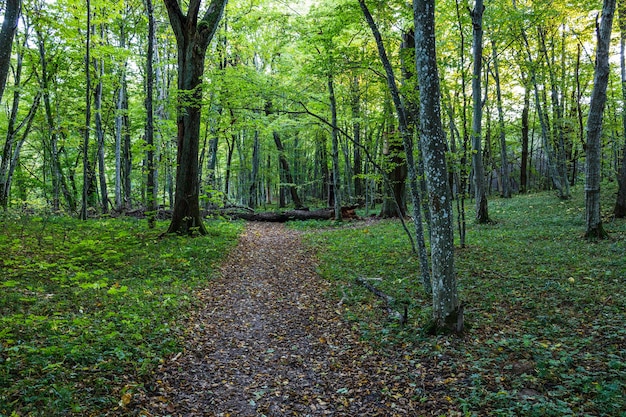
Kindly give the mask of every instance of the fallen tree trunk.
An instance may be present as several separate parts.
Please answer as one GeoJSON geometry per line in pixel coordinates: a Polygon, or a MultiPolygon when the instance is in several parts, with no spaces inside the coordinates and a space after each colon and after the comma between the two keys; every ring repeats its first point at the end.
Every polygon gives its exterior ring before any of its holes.
{"type": "MultiPolygon", "coordinates": [[[[334,210],[330,208],[324,208],[326,209],[310,210],[291,210],[282,212],[230,213],[226,214],[232,219],[241,219],[250,221],[271,222],[284,222],[296,220],[330,220],[334,219],[334,210]]],[[[347,207],[342,207],[342,218],[347,219],[357,219],[358,217],[355,212],[356,207],[351,206],[347,207]]]]}

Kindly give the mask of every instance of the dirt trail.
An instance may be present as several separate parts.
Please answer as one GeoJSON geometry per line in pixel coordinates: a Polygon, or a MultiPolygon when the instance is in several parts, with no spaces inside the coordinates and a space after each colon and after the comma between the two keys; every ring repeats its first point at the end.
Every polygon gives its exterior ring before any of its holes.
{"type": "Polygon", "coordinates": [[[316,274],[314,257],[301,245],[299,232],[287,229],[283,225],[267,223],[249,223],[238,245],[221,269],[221,274],[200,295],[206,306],[192,317],[192,333],[185,351],[165,363],[156,376],[157,392],[142,409],[152,416],[343,416],[384,416],[429,415],[428,406],[415,401],[415,390],[424,385],[417,370],[413,376],[405,369],[400,380],[394,378],[394,369],[403,365],[377,354],[365,343],[360,342],[358,336],[342,318],[335,302],[325,296],[328,284],[316,274]]]}

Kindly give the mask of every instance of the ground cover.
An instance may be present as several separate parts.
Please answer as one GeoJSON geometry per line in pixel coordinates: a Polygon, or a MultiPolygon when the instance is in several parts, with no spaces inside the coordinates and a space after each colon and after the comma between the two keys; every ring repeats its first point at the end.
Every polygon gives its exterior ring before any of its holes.
{"type": "Polygon", "coordinates": [[[182,319],[198,306],[192,290],[207,285],[214,267],[236,242],[242,224],[217,221],[207,222],[208,236],[200,238],[158,237],[167,225],[159,224],[157,230],[148,230],[145,223],[136,220],[106,219],[83,222],[64,217],[4,213],[0,224],[0,416],[96,416],[130,401],[141,383],[164,358],[180,350],[183,338],[182,319]]]}
{"type": "MultiPolygon", "coordinates": [[[[334,297],[342,300],[346,316],[361,333],[362,337],[383,351],[393,352],[420,367],[422,363],[434,363],[436,368],[428,372],[454,375],[440,381],[452,409],[458,409],[465,415],[534,416],[595,415],[626,416],[626,293],[623,288],[626,281],[626,222],[605,217],[605,227],[611,236],[610,240],[590,244],[584,241],[584,215],[582,189],[577,189],[573,199],[561,202],[551,192],[490,201],[490,213],[496,224],[479,226],[469,223],[467,248],[459,248],[455,254],[460,296],[465,304],[467,331],[463,337],[425,337],[418,331],[430,318],[430,299],[421,291],[417,257],[411,254],[401,226],[395,221],[371,222],[359,225],[352,223],[330,229],[317,230],[319,223],[301,223],[293,227],[312,230],[307,241],[318,250],[320,273],[334,284],[334,297]],[[358,277],[372,278],[371,283],[409,307],[409,318],[406,327],[389,320],[378,299],[353,280],[358,277]]],[[[610,209],[613,196],[607,193],[604,208],[610,209]]],[[[430,393],[417,391],[413,394],[428,399],[430,393]]]]}

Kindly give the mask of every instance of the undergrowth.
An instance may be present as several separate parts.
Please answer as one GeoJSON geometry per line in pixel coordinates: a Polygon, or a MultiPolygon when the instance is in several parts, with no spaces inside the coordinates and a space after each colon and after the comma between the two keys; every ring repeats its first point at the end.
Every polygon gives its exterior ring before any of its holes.
{"type": "MultiPolygon", "coordinates": [[[[591,244],[584,240],[584,196],[579,188],[572,200],[560,201],[551,193],[516,196],[512,199],[491,199],[489,209],[495,223],[490,225],[468,224],[467,248],[457,248],[455,261],[460,297],[465,305],[467,331],[463,337],[425,337],[419,332],[431,316],[430,299],[421,289],[418,258],[413,255],[401,225],[396,221],[369,221],[362,224],[346,223],[343,228],[324,229],[312,224],[296,226],[309,229],[308,240],[319,253],[321,274],[334,283],[334,297],[340,301],[346,316],[368,341],[380,349],[414,361],[435,364],[432,373],[454,375],[441,382],[442,389],[450,399],[451,405],[463,416],[558,416],[575,415],[626,416],[626,291],[626,221],[612,219],[606,212],[604,224],[612,239],[591,244]],[[396,299],[396,305],[409,304],[409,317],[406,327],[388,319],[379,299],[354,281],[357,277],[365,278],[379,289],[396,299]]],[[[612,208],[612,193],[606,192],[603,208],[612,208]]]]}
{"type": "Polygon", "coordinates": [[[145,223],[134,220],[107,219],[82,222],[66,217],[6,214],[0,220],[0,386],[0,416],[71,416],[104,415],[107,410],[120,409],[129,402],[138,386],[163,358],[180,349],[183,333],[182,320],[194,302],[193,290],[209,281],[211,269],[237,240],[242,224],[217,221],[207,223],[208,236],[199,238],[158,237],[167,225],[159,224],[156,230],[148,230],[145,223]]]}

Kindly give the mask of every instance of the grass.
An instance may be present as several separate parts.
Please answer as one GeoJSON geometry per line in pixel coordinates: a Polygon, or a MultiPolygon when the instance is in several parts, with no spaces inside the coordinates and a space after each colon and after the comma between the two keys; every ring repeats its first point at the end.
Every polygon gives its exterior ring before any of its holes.
{"type": "Polygon", "coordinates": [[[148,230],[144,221],[106,219],[82,222],[68,218],[47,216],[25,216],[5,213],[0,220],[0,380],[0,416],[72,416],[103,415],[109,410],[120,408],[130,400],[146,376],[153,371],[161,359],[181,349],[184,317],[195,301],[192,290],[208,282],[213,267],[236,241],[242,224],[217,221],[207,223],[209,236],[201,238],[158,237],[167,225],[159,224],[156,230],[148,230]]]}
{"type": "MultiPolygon", "coordinates": [[[[626,416],[626,291],[626,222],[606,217],[605,226],[612,239],[591,244],[584,241],[583,190],[576,190],[572,200],[562,201],[547,193],[490,200],[490,213],[496,224],[481,226],[469,223],[467,248],[457,248],[456,269],[468,327],[464,337],[423,337],[419,330],[430,318],[430,299],[420,287],[418,262],[398,221],[330,222],[295,222],[291,225],[307,231],[308,241],[319,252],[319,271],[333,283],[335,302],[340,300],[346,316],[373,347],[398,356],[401,362],[413,371],[412,394],[427,402],[430,396],[445,396],[456,415],[475,416],[626,416]],[[354,282],[355,277],[378,278],[370,282],[409,307],[409,324],[403,327],[387,319],[378,299],[354,282]],[[419,389],[419,378],[432,378],[442,388],[431,392],[419,389]]],[[[157,237],[166,225],[158,225],[157,231],[146,230],[145,222],[107,219],[82,222],[62,217],[8,214],[0,219],[0,416],[91,416],[124,414],[124,404],[144,389],[142,385],[162,359],[181,350],[185,315],[197,305],[193,289],[206,285],[214,266],[235,242],[242,224],[219,221],[206,223],[210,236],[198,238],[157,237]]],[[[612,207],[612,193],[606,186],[604,208],[612,207]]]]}
{"type": "MultiPolygon", "coordinates": [[[[343,228],[317,229],[315,224],[301,224],[296,227],[312,230],[307,239],[319,252],[321,273],[335,284],[335,297],[342,300],[346,315],[370,342],[389,352],[400,352],[416,361],[429,359],[437,364],[434,373],[455,375],[442,383],[454,408],[465,416],[560,416],[571,415],[626,416],[626,268],[626,222],[606,217],[604,224],[612,239],[590,244],[583,239],[585,228],[583,190],[577,189],[572,200],[560,201],[551,193],[517,196],[512,199],[492,199],[489,204],[493,225],[468,224],[467,248],[457,248],[455,259],[460,296],[465,305],[467,332],[463,337],[422,337],[419,330],[431,317],[430,300],[420,288],[418,258],[412,254],[404,232],[397,221],[370,222],[363,225],[347,224],[343,228]],[[409,325],[403,327],[389,321],[373,295],[353,282],[356,277],[379,278],[371,283],[410,307],[409,325]]],[[[605,191],[604,209],[612,208],[613,193],[605,191]]]]}

